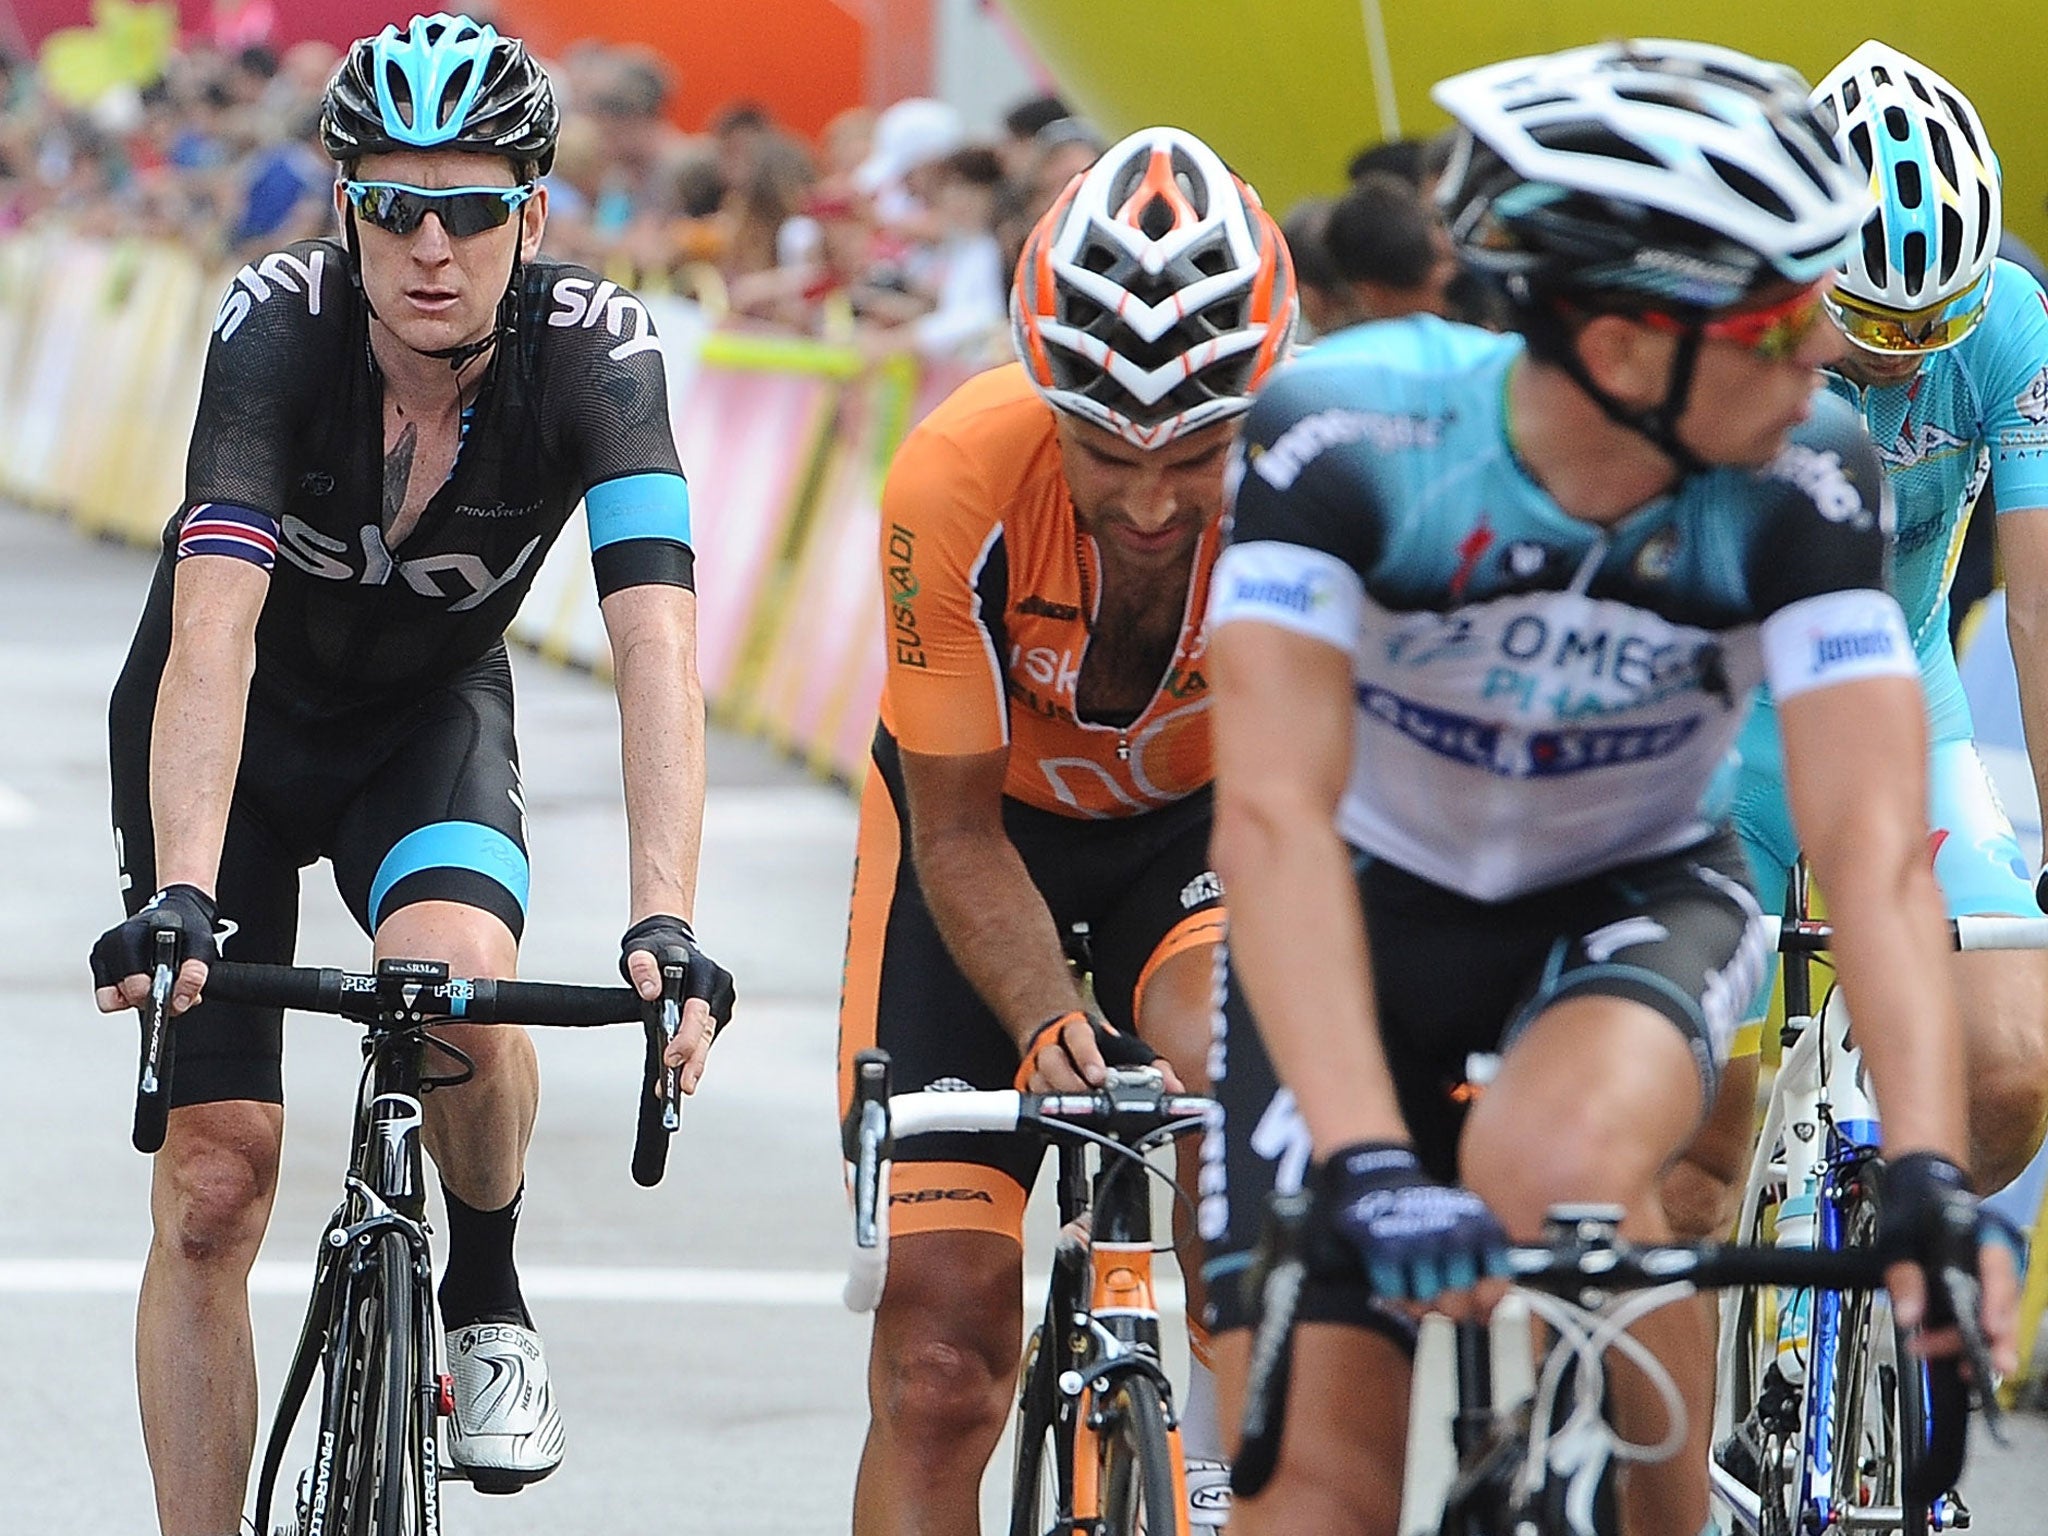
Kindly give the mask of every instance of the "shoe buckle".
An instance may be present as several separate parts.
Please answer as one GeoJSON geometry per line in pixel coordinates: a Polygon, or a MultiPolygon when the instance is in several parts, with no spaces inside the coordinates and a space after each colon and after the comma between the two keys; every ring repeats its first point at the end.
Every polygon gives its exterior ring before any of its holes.
{"type": "Polygon", "coordinates": [[[454,1379],[451,1373],[441,1372],[436,1377],[436,1414],[441,1417],[451,1417],[455,1410],[454,1379]]]}

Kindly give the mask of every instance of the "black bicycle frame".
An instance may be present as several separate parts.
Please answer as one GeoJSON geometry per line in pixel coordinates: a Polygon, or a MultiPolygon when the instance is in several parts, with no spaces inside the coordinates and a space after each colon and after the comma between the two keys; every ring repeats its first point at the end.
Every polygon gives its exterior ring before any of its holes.
{"type": "MultiPolygon", "coordinates": [[[[404,993],[421,981],[446,981],[448,967],[431,962],[385,960],[379,964],[378,982],[392,989],[377,1017],[369,1021],[362,1048],[366,1059],[354,1119],[344,1196],[329,1221],[319,1252],[312,1297],[272,1426],[259,1477],[254,1520],[258,1536],[268,1536],[270,1507],[287,1445],[317,1368],[325,1357],[330,1383],[343,1382],[351,1353],[368,1342],[355,1338],[357,1320],[346,1302],[376,1256],[381,1234],[394,1230],[404,1239],[416,1277],[414,1316],[402,1323],[412,1331],[422,1378],[416,1384],[422,1426],[435,1424],[444,1390],[435,1363],[422,1131],[427,1034],[404,993]]],[[[331,1417],[346,1406],[332,1392],[324,1406],[303,1536],[330,1536],[335,1439],[331,1417]]],[[[438,1531],[438,1458],[428,1458],[429,1435],[420,1436],[420,1482],[425,1536],[438,1531]]]]}

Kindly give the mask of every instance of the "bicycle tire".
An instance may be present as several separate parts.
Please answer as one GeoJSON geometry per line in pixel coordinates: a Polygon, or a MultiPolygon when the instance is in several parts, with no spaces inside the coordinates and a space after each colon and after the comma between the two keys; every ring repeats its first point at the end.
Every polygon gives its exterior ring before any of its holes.
{"type": "Polygon", "coordinates": [[[423,1478],[438,1475],[438,1467],[428,1468],[420,1389],[422,1376],[416,1320],[419,1299],[410,1246],[399,1231],[388,1230],[377,1236],[374,1256],[359,1269],[352,1301],[363,1356],[356,1451],[346,1498],[348,1536],[421,1536],[425,1528],[423,1478]]]}
{"type": "Polygon", "coordinates": [[[1010,1536],[1045,1536],[1060,1529],[1071,1490],[1071,1477],[1064,1475],[1071,1453],[1062,1425],[1055,1373],[1055,1350],[1049,1342],[1049,1322],[1042,1322],[1034,1331],[1026,1353],[1018,1400],[1018,1420],[1014,1446],[1010,1536]]]}
{"type": "MultiPolygon", "coordinates": [[[[1872,1506],[1900,1508],[1902,1536],[1927,1536],[1932,1529],[1927,1510],[1908,1508],[1904,1496],[1906,1448],[1914,1436],[1924,1436],[1926,1420],[1920,1373],[1886,1304],[1871,1292],[1842,1293],[1835,1367],[1827,1387],[1833,1398],[1837,1431],[1832,1449],[1836,1505],[1848,1512],[1872,1506]]],[[[1876,1201],[1866,1190],[1851,1194],[1844,1211],[1844,1231],[1849,1245],[1874,1244],[1877,1226],[1876,1201]]]]}
{"type": "MultiPolygon", "coordinates": [[[[1760,1507],[1759,1536],[1794,1536],[1798,1519],[1796,1482],[1787,1471],[1799,1463],[1804,1420],[1796,1413],[1782,1432],[1763,1422],[1760,1409],[1776,1357],[1779,1311],[1791,1293],[1768,1287],[1746,1287],[1723,1292],[1720,1306],[1733,1309],[1735,1345],[1729,1380],[1716,1383],[1716,1390],[1739,1407],[1738,1429],[1754,1424],[1756,1440],[1748,1449],[1754,1458],[1754,1484],[1760,1507]]],[[[1766,1220],[1777,1208],[1776,1200],[1761,1200],[1749,1225],[1736,1234],[1736,1241],[1748,1247],[1773,1243],[1766,1220]]]]}
{"type": "Polygon", "coordinates": [[[1187,1512],[1160,1386],[1150,1376],[1132,1373],[1113,1380],[1102,1400],[1102,1425],[1097,1442],[1100,1456],[1098,1531],[1107,1536],[1187,1536],[1187,1512]]]}

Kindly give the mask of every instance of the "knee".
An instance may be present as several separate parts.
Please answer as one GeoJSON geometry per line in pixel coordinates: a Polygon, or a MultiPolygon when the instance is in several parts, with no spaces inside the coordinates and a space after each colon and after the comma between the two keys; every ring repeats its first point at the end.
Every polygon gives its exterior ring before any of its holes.
{"type": "Polygon", "coordinates": [[[877,1322],[871,1373],[872,1408],[876,1419],[903,1448],[921,1459],[941,1461],[964,1457],[979,1465],[986,1460],[1007,1419],[1018,1360],[1020,1325],[1014,1246],[1001,1283],[975,1265],[919,1264],[915,1273],[946,1277],[943,1285],[916,1280],[899,1288],[893,1280],[877,1322]]]}
{"type": "Polygon", "coordinates": [[[264,1231],[275,1186],[277,1159],[275,1142],[259,1135],[194,1137],[167,1149],[159,1160],[153,1204],[157,1245],[184,1263],[199,1266],[248,1266],[253,1260],[264,1231]]]}
{"type": "Polygon", "coordinates": [[[1974,1170],[1982,1188],[1998,1189],[2020,1174],[2041,1144],[2048,1121],[2048,1051],[2038,1039],[2030,1038],[2022,1049],[2004,1051],[1997,1060],[1974,1065],[1970,1090],[1970,1122],[1974,1170]]]}
{"type": "Polygon", "coordinates": [[[1665,1220],[1675,1238],[1681,1241],[1708,1241],[1726,1237],[1734,1221],[1736,1185],[1734,1175],[1698,1164],[1688,1157],[1675,1164],[1662,1181],[1660,1193],[1665,1220]]]}
{"type": "Polygon", "coordinates": [[[1504,1115],[1473,1114],[1461,1145],[1460,1160],[1464,1183],[1488,1203],[1513,1236],[1537,1235],[1551,1206],[1571,1202],[1612,1203],[1635,1212],[1649,1192],[1651,1171],[1643,1166],[1643,1145],[1627,1136],[1624,1118],[1576,1106],[1555,1117],[1547,1117],[1539,1132],[1504,1115]]]}

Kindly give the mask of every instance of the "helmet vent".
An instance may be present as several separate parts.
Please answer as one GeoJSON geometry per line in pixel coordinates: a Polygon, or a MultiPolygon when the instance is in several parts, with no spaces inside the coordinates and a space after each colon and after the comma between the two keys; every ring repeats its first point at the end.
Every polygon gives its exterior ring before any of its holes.
{"type": "Polygon", "coordinates": [[[1901,205],[1909,209],[1918,208],[1924,199],[1920,168],[1915,162],[1905,161],[1896,166],[1895,176],[1896,190],[1901,205]]]}
{"type": "Polygon", "coordinates": [[[1175,211],[1165,198],[1156,196],[1150,199],[1138,215],[1137,225],[1147,238],[1154,241],[1161,240],[1175,228],[1177,216],[1175,211]]]}
{"type": "Polygon", "coordinates": [[[1860,83],[1853,79],[1843,82],[1841,95],[1842,99],[1842,108],[1845,115],[1855,110],[1862,97],[1860,83]]]}
{"type": "Polygon", "coordinates": [[[1942,229],[1939,244],[1942,257],[1938,281],[1945,286],[1953,279],[1962,257],[1965,234],[1962,216],[1953,207],[1944,205],[1940,211],[1942,229]]]}
{"type": "MultiPolygon", "coordinates": [[[[1803,145],[1794,137],[1781,131],[1778,135],[1779,142],[1788,155],[1814,186],[1824,194],[1830,186],[1830,180],[1816,164],[1810,152],[1811,142],[1803,145]]],[[[1832,151],[1832,141],[1828,141],[1828,147],[1832,151]]]]}
{"type": "Polygon", "coordinates": [[[1922,80],[1916,75],[1907,75],[1907,83],[1914,95],[1931,108],[1936,106],[1935,100],[1922,80]]]}
{"type": "Polygon", "coordinates": [[[416,117],[409,81],[405,72],[393,61],[386,66],[385,75],[392,100],[403,121],[414,122],[416,117]]]}
{"type": "Polygon", "coordinates": [[[1973,113],[1948,92],[1941,92],[1942,100],[1956,128],[1963,136],[1974,154],[1980,159],[1985,158],[1984,146],[1978,144],[1972,124],[1973,113]]]}
{"type": "Polygon", "coordinates": [[[443,100],[461,101],[471,78],[475,73],[475,67],[472,63],[465,61],[452,71],[443,92],[443,100]]]}
{"type": "Polygon", "coordinates": [[[1978,224],[1977,257],[1981,260],[1985,254],[1991,231],[1997,227],[1994,221],[1990,188],[1980,180],[1977,186],[1979,214],[1978,224]]]}
{"type": "Polygon", "coordinates": [[[1662,167],[1663,162],[1652,152],[1599,125],[1581,122],[1534,125],[1528,131],[1528,136],[1546,149],[1564,153],[1584,154],[1606,160],[1620,160],[1648,166],[1662,167]]]}
{"type": "Polygon", "coordinates": [[[1945,182],[1952,186],[1961,184],[1954,152],[1948,133],[1940,123],[1930,121],[1926,124],[1932,156],[1937,169],[1945,182]]]}
{"type": "Polygon", "coordinates": [[[1867,220],[1862,229],[1862,239],[1865,269],[1873,285],[1882,288],[1889,282],[1889,266],[1887,260],[1885,234],[1879,220],[1867,220]]]}
{"type": "Polygon", "coordinates": [[[1851,147],[1866,174],[1872,169],[1875,157],[1871,132],[1867,124],[1860,122],[1852,127],[1848,135],[1851,147]]]}
{"type": "Polygon", "coordinates": [[[1904,143],[1911,139],[1911,126],[1909,117],[1902,107],[1887,107],[1882,114],[1886,132],[1893,141],[1904,143]]]}
{"type": "Polygon", "coordinates": [[[1720,179],[1739,195],[1778,218],[1789,221],[1795,218],[1794,211],[1781,195],[1751,172],[1711,152],[1705,152],[1704,157],[1720,179]]]}
{"type": "Polygon", "coordinates": [[[1903,272],[1908,290],[1917,292],[1924,284],[1927,268],[1926,236],[1918,231],[1913,231],[1906,236],[1903,242],[1903,272]]]}

